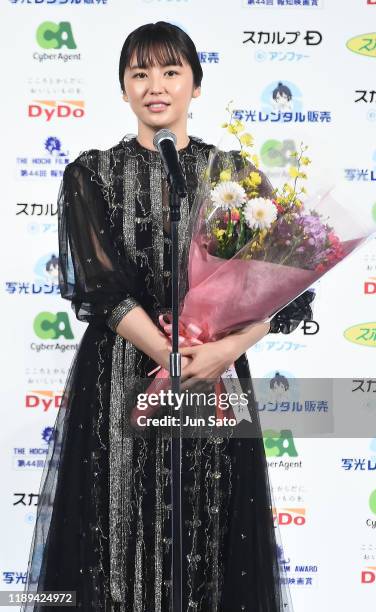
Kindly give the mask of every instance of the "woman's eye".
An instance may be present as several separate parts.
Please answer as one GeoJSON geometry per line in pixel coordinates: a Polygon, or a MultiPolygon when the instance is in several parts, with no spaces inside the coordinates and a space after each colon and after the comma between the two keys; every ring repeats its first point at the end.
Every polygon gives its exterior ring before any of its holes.
{"type": "Polygon", "coordinates": [[[169,73],[178,74],[177,71],[173,70],[170,70],[166,72],[169,73]]]}
{"type": "Polygon", "coordinates": [[[145,75],[145,73],[139,72],[140,73],[135,73],[134,76],[135,77],[142,75],[145,75]]]}

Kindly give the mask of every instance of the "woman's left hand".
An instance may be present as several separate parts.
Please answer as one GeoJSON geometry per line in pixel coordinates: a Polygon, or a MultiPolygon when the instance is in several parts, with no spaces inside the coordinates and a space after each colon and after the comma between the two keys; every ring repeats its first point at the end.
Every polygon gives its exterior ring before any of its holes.
{"type": "Polygon", "coordinates": [[[234,361],[234,355],[229,346],[219,341],[188,347],[183,347],[179,350],[182,356],[191,358],[190,363],[181,369],[181,382],[186,384],[180,386],[183,389],[188,388],[194,384],[190,379],[198,379],[205,385],[204,380],[217,380],[234,361]]]}

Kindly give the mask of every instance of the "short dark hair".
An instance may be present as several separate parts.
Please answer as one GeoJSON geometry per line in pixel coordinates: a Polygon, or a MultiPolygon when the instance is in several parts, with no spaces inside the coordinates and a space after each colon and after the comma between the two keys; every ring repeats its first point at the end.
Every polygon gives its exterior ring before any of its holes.
{"type": "Polygon", "coordinates": [[[142,68],[146,68],[155,63],[155,59],[160,65],[182,65],[181,58],[191,65],[193,74],[194,86],[198,88],[201,84],[203,73],[195,45],[186,32],[177,26],[164,21],[160,21],[140,26],[128,35],[123,45],[120,57],[119,66],[119,78],[121,89],[124,93],[124,84],[123,82],[125,69],[129,66],[134,52],[136,52],[137,65],[142,68]]]}

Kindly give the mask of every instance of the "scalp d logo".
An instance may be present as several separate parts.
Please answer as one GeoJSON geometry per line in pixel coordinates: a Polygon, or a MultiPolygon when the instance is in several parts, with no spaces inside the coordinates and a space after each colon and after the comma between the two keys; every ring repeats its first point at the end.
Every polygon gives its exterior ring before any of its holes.
{"type": "Polygon", "coordinates": [[[73,339],[73,335],[68,316],[66,312],[51,313],[46,311],[47,312],[42,312],[37,315],[34,321],[33,327],[34,331],[38,337],[45,340],[48,339],[56,339],[62,336],[67,339],[73,339]]]}
{"type": "Polygon", "coordinates": [[[41,23],[36,32],[36,39],[40,47],[44,49],[60,49],[63,47],[70,49],[76,49],[77,47],[73,35],[70,23],[66,22],[55,23],[53,22],[48,21],[41,23]]]}
{"type": "Polygon", "coordinates": [[[376,322],[367,322],[352,326],[348,328],[344,331],[344,337],[351,342],[364,346],[372,347],[376,347],[376,322]]]}
{"type": "Polygon", "coordinates": [[[346,46],[349,50],[362,55],[370,57],[376,57],[376,47],[375,43],[376,37],[376,32],[371,33],[363,34],[353,37],[347,41],[346,46]]]}

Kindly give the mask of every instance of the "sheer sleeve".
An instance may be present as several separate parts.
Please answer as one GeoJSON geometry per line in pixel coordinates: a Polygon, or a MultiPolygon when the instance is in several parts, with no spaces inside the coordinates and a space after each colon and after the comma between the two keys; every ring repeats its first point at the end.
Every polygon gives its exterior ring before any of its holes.
{"type": "Polygon", "coordinates": [[[277,333],[281,332],[285,334],[289,334],[297,328],[301,321],[305,320],[307,321],[313,319],[313,314],[311,304],[315,297],[315,290],[311,289],[308,289],[274,316],[271,320],[269,333],[277,333]]]}
{"type": "Polygon", "coordinates": [[[77,319],[85,322],[108,325],[114,332],[121,319],[133,308],[139,304],[135,292],[135,273],[125,252],[123,242],[116,245],[110,233],[108,207],[99,183],[95,178],[94,171],[80,164],[76,161],[66,166],[58,196],[59,281],[60,294],[63,298],[70,300],[77,319]]]}

